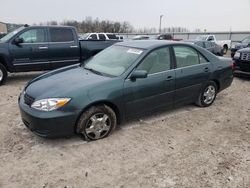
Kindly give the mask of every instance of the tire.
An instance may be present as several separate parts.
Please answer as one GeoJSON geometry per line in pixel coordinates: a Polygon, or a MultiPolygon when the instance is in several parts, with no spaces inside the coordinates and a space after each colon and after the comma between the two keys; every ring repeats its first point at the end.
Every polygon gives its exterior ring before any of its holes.
{"type": "Polygon", "coordinates": [[[104,138],[110,135],[115,129],[117,124],[117,120],[115,112],[108,106],[104,105],[99,105],[97,106],[93,106],[84,112],[82,114],[77,124],[76,131],[79,135],[80,134],[83,139],[87,141],[92,141],[104,138]]]}
{"type": "Polygon", "coordinates": [[[225,44],[223,47],[223,54],[227,54],[228,48],[227,44],[226,46],[225,44]]]}
{"type": "Polygon", "coordinates": [[[213,103],[216,98],[218,90],[217,84],[215,82],[211,81],[209,81],[202,90],[196,102],[196,106],[197,105],[201,107],[207,107],[213,104],[213,103]]]}
{"type": "Polygon", "coordinates": [[[6,68],[0,63],[0,86],[4,84],[6,81],[8,73],[7,72],[6,68]]]}

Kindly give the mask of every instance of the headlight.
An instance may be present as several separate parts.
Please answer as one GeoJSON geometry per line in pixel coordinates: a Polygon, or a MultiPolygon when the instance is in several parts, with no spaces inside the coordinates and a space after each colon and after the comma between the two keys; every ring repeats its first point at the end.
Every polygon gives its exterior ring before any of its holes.
{"type": "Polygon", "coordinates": [[[34,102],[31,106],[32,108],[43,111],[50,111],[55,110],[67,104],[71,99],[69,98],[50,98],[48,99],[42,99],[34,102]]]}
{"type": "Polygon", "coordinates": [[[241,52],[236,52],[234,56],[234,59],[239,59],[241,54],[239,53],[241,52]]]}

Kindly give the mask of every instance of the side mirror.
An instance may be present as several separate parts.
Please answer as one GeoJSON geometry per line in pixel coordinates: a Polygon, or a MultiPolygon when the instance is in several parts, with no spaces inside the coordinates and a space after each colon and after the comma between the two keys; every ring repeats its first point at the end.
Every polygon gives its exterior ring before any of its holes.
{"type": "Polygon", "coordinates": [[[18,37],[14,39],[13,43],[17,45],[19,45],[19,44],[24,42],[23,38],[20,38],[18,37]]]}
{"type": "Polygon", "coordinates": [[[131,80],[135,80],[139,78],[147,78],[148,73],[147,72],[146,70],[137,70],[133,71],[130,77],[131,80]]]}

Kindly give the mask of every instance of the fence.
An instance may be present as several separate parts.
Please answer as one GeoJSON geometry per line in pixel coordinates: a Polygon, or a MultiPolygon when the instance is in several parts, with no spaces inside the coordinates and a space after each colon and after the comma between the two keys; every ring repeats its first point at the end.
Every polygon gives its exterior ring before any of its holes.
{"type": "MultiPolygon", "coordinates": [[[[168,34],[172,34],[175,39],[191,40],[196,38],[197,36],[204,35],[215,35],[216,39],[219,40],[231,40],[233,44],[237,42],[239,42],[250,35],[250,31],[247,31],[243,32],[212,32],[200,33],[202,32],[197,33],[193,32],[179,33],[170,33],[168,34]]],[[[151,37],[151,38],[155,38],[160,33],[141,34],[133,33],[118,33],[118,35],[120,35],[124,37],[124,39],[130,39],[138,35],[147,35],[151,37]]]]}

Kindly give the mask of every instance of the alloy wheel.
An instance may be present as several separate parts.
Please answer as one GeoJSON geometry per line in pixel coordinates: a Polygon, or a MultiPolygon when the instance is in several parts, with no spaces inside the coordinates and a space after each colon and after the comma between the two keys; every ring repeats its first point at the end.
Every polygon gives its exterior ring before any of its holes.
{"type": "Polygon", "coordinates": [[[203,94],[203,99],[204,103],[208,105],[212,103],[215,98],[216,94],[216,89],[213,85],[209,85],[205,90],[203,94]]]}
{"type": "Polygon", "coordinates": [[[111,125],[111,120],[107,114],[103,113],[98,113],[93,115],[92,115],[87,122],[85,130],[86,135],[90,138],[90,139],[95,140],[103,138],[109,133],[112,126],[111,125]]]}

